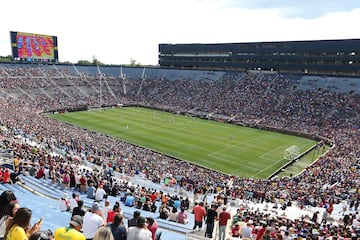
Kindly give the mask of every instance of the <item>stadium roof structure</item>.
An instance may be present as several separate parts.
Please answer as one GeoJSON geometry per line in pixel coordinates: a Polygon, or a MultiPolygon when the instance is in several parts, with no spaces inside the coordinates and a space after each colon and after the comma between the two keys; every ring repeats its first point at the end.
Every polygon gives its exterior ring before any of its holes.
{"type": "Polygon", "coordinates": [[[192,69],[235,70],[263,70],[293,73],[330,75],[360,76],[360,39],[342,39],[340,40],[320,40],[298,41],[258,42],[234,43],[204,44],[197,43],[191,44],[159,44],[159,63],[161,67],[171,68],[192,69]]]}

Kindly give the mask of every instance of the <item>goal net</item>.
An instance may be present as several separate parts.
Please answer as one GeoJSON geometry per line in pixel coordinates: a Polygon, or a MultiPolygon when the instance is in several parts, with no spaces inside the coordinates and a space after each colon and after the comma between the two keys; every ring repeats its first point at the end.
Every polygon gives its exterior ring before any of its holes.
{"type": "Polygon", "coordinates": [[[285,149],[284,155],[284,159],[289,160],[293,160],[300,155],[300,151],[299,147],[294,145],[295,146],[288,147],[290,148],[285,149]]]}

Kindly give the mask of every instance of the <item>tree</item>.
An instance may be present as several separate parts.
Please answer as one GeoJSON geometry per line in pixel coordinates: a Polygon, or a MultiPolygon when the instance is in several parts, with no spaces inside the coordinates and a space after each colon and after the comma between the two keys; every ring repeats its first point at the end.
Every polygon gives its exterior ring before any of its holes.
{"type": "Polygon", "coordinates": [[[132,67],[136,66],[140,66],[141,65],[139,61],[138,63],[135,59],[131,58],[130,61],[130,62],[129,66],[133,66],[132,67]]]}
{"type": "Polygon", "coordinates": [[[92,65],[98,66],[103,65],[105,64],[103,64],[97,59],[95,55],[93,55],[93,58],[92,65]]]}
{"type": "Polygon", "coordinates": [[[0,62],[12,62],[13,59],[11,55],[7,55],[9,56],[0,56],[0,62]]]}
{"type": "Polygon", "coordinates": [[[92,63],[90,61],[86,60],[79,60],[77,63],[77,64],[82,65],[92,65],[92,63]]]}
{"type": "Polygon", "coordinates": [[[136,60],[132,58],[130,60],[130,66],[135,66],[136,64],[136,60]]]}

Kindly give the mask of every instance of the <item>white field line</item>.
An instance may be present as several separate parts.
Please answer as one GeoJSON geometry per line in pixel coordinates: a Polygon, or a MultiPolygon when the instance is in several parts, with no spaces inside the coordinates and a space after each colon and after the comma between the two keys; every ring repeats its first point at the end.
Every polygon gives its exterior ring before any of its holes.
{"type": "MultiPolygon", "coordinates": [[[[267,167],[256,173],[253,177],[255,177],[259,175],[261,173],[270,168],[276,164],[282,161],[284,159],[279,159],[281,160],[278,160],[274,162],[267,167]]],[[[285,147],[283,146],[281,146],[265,153],[260,156],[259,157],[265,160],[273,160],[271,159],[262,157],[264,156],[262,155],[266,155],[271,152],[272,152],[277,149],[281,147],[285,147]]],[[[302,149],[306,147],[306,145],[303,145],[299,148],[302,149]]]]}

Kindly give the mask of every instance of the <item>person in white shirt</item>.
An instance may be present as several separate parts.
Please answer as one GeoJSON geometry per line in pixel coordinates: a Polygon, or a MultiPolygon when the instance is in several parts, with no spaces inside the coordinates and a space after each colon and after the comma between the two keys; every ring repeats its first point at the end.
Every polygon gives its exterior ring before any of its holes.
{"type": "Polygon", "coordinates": [[[152,240],[152,235],[151,231],[147,229],[146,223],[146,219],[144,217],[140,216],[137,220],[136,226],[132,227],[130,227],[128,231],[127,240],[152,240]]]}
{"type": "Polygon", "coordinates": [[[75,176],[75,188],[79,190],[80,190],[80,186],[81,184],[80,180],[81,176],[80,173],[76,173],[75,176]]]}
{"type": "Polygon", "coordinates": [[[178,220],[178,213],[176,208],[174,207],[173,207],[171,212],[169,213],[168,218],[167,220],[175,222],[179,221],[178,220]]]}
{"type": "Polygon", "coordinates": [[[105,221],[107,218],[109,210],[110,212],[111,210],[110,206],[110,202],[109,200],[105,200],[105,203],[103,208],[102,209],[103,214],[105,221]]]}
{"type": "Polygon", "coordinates": [[[95,193],[95,200],[97,201],[101,201],[105,198],[104,197],[106,194],[105,190],[104,190],[102,185],[100,183],[95,193]]]}
{"type": "Polygon", "coordinates": [[[62,197],[59,200],[59,210],[62,211],[69,211],[70,209],[69,197],[67,193],[64,193],[62,197]]]}
{"type": "Polygon", "coordinates": [[[353,220],[352,225],[353,230],[356,231],[360,230],[360,218],[357,219],[356,216],[353,220]]]}
{"type": "Polygon", "coordinates": [[[251,222],[247,222],[247,223],[244,227],[243,225],[242,232],[241,238],[247,238],[252,239],[252,231],[251,222]]]}
{"type": "Polygon", "coordinates": [[[72,197],[69,201],[70,205],[70,212],[72,212],[75,207],[79,207],[78,206],[79,195],[75,193],[72,193],[72,197]]]}
{"type": "Polygon", "coordinates": [[[48,167],[45,167],[44,172],[44,177],[45,179],[49,179],[50,177],[50,172],[48,167]]]}
{"type": "Polygon", "coordinates": [[[98,228],[105,225],[105,221],[104,220],[102,211],[100,209],[100,205],[98,202],[94,202],[89,212],[86,213],[83,219],[83,225],[82,227],[84,235],[85,235],[86,239],[92,239],[94,236],[98,228]]]}

